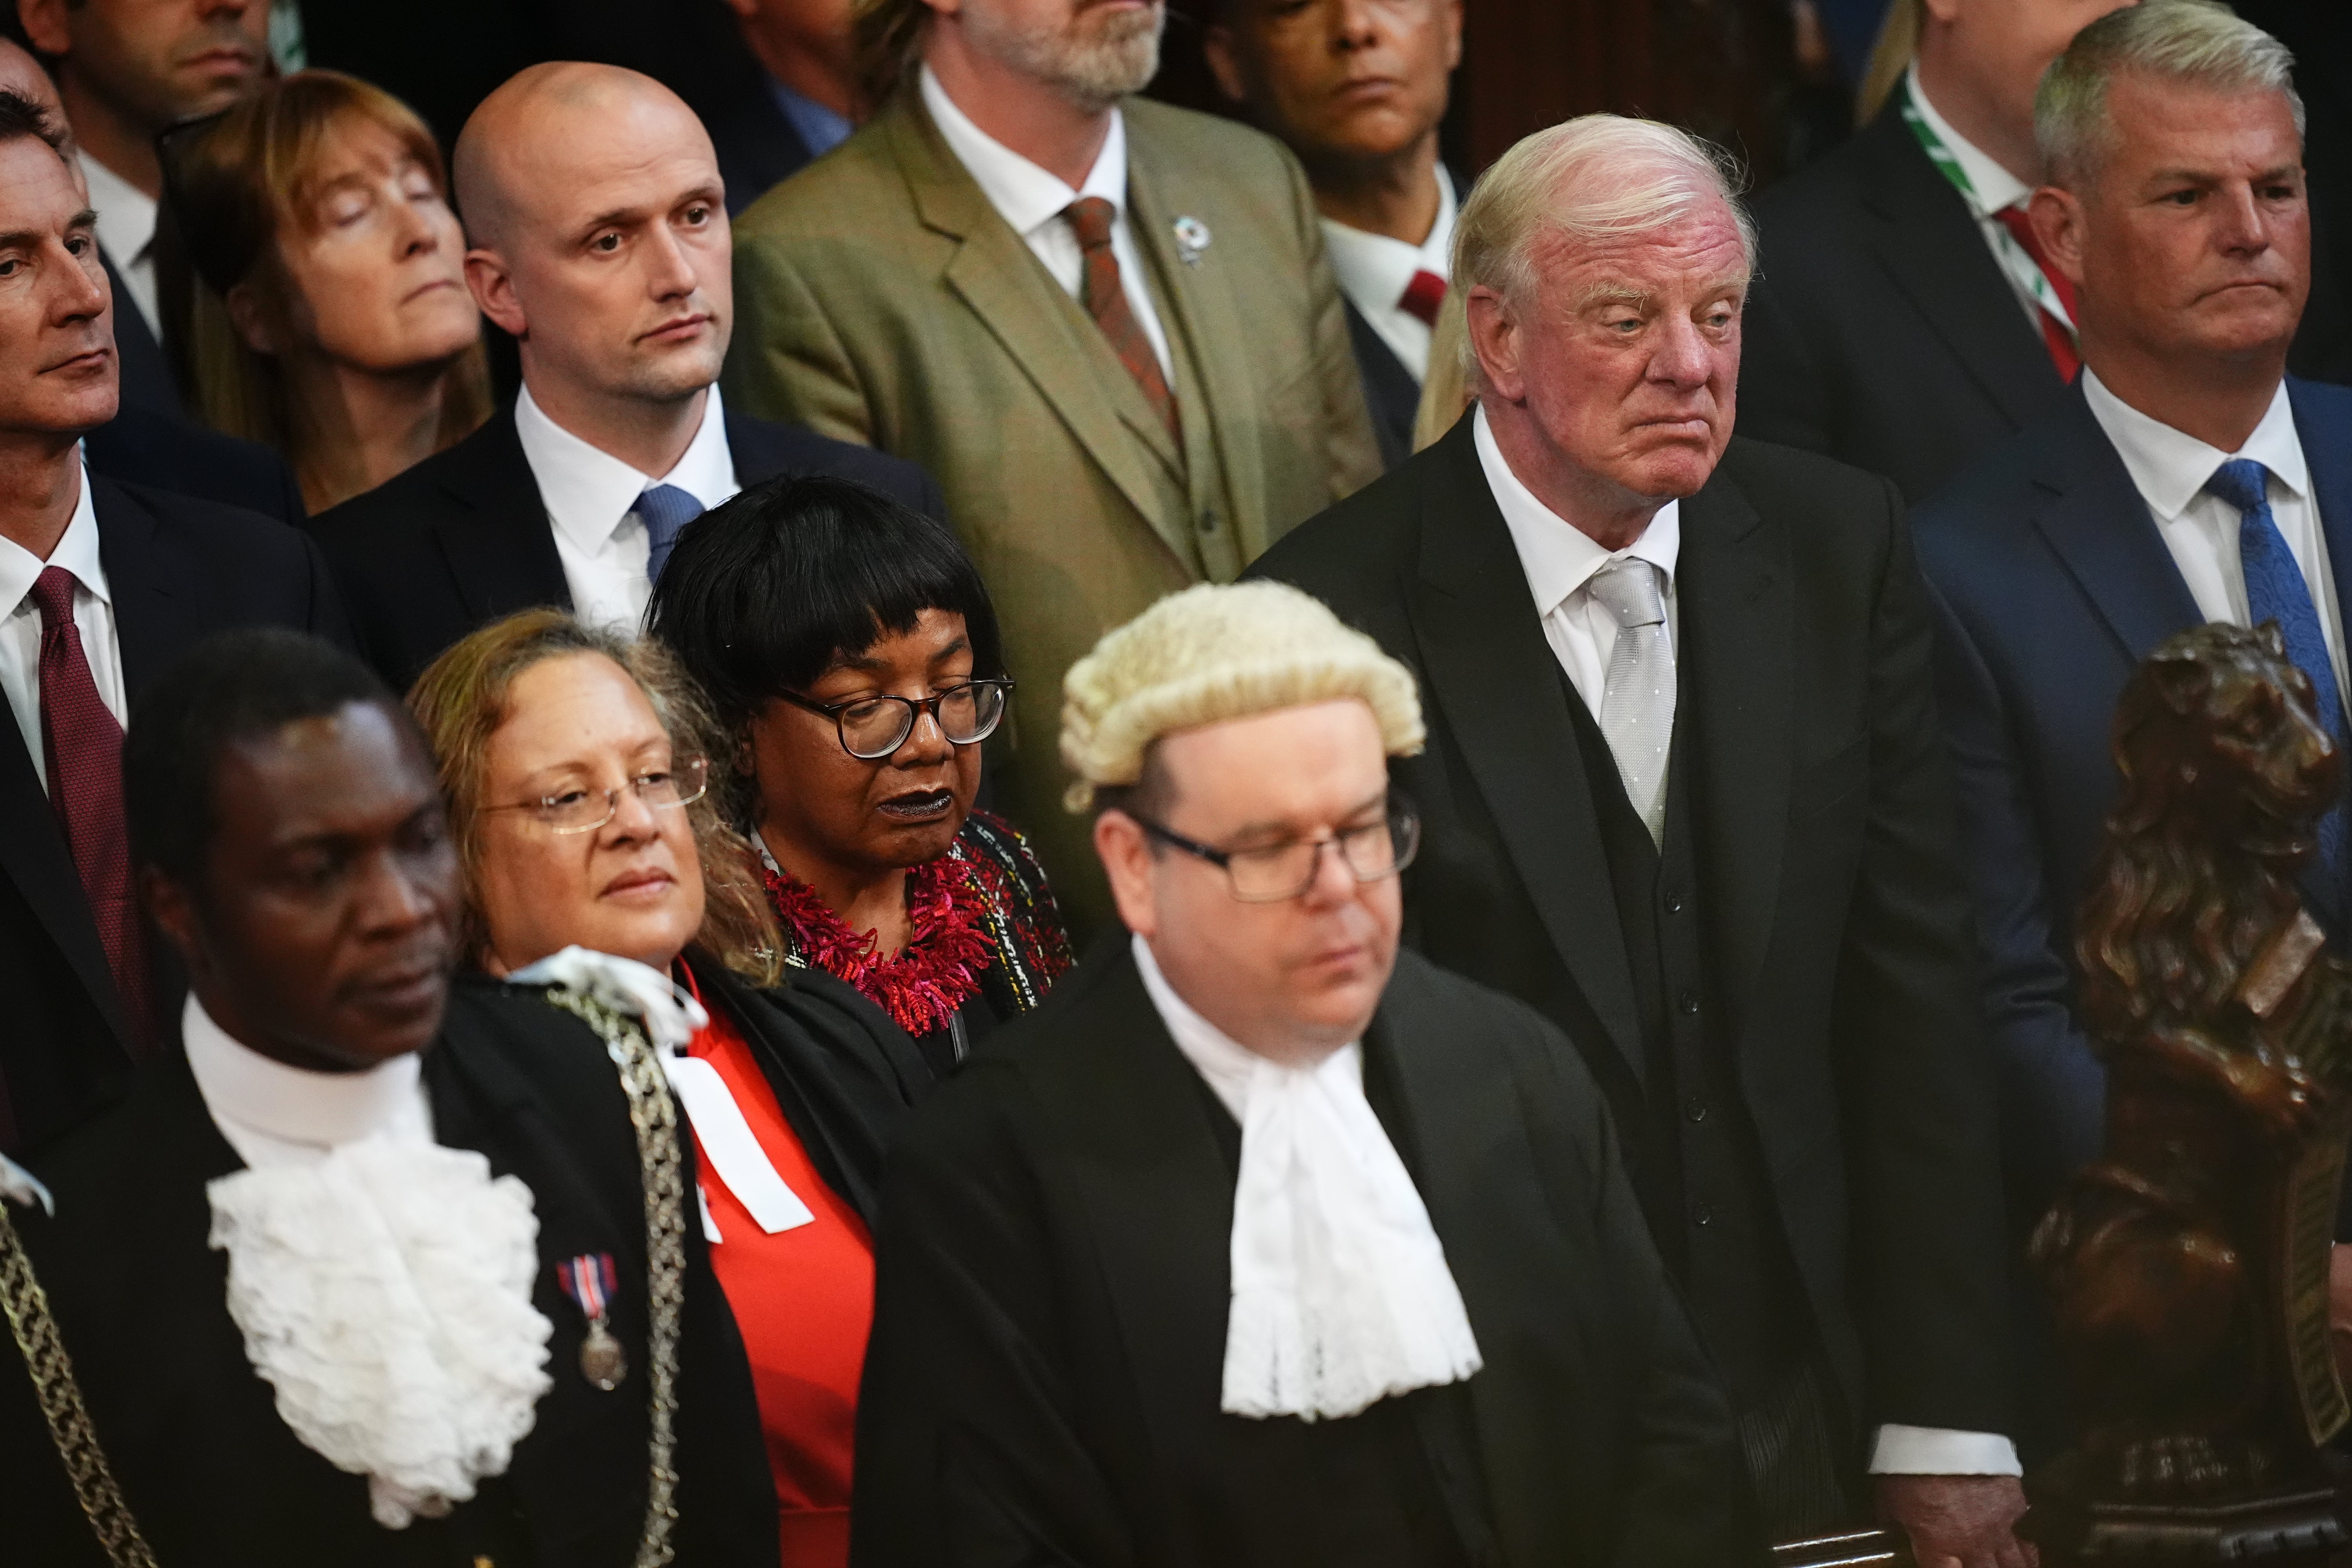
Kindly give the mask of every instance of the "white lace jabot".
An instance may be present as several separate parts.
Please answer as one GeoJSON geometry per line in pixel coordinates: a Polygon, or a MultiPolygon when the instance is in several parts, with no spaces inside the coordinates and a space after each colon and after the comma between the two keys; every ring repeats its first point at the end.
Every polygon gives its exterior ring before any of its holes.
{"type": "Polygon", "coordinates": [[[374,1519],[395,1530],[472,1497],[480,1479],[503,1474],[550,1382],[544,1369],[551,1325],[530,1301],[538,1268],[536,1220],[530,1189],[513,1175],[493,1178],[482,1153],[436,1145],[415,1056],[351,1075],[306,1072],[262,1057],[219,1029],[192,994],[182,1020],[188,1058],[208,1111],[248,1168],[208,1184],[212,1247],[228,1253],[227,1306],[256,1372],[275,1389],[278,1414],[304,1444],[346,1471],[367,1476],[374,1519]]]}
{"type": "Polygon", "coordinates": [[[1242,1125],[1242,1147],[1230,1247],[1232,1289],[1220,1408],[1252,1418],[1288,1415],[1308,1420],[1350,1416],[1390,1394],[1468,1379],[1483,1364],[1463,1301],[1422,1198],[1363,1092],[1361,1046],[1350,1043],[1312,1068],[1288,1068],[1234,1042],[1175,994],[1143,938],[1131,943],[1145,988],[1176,1045],[1242,1125]]]}

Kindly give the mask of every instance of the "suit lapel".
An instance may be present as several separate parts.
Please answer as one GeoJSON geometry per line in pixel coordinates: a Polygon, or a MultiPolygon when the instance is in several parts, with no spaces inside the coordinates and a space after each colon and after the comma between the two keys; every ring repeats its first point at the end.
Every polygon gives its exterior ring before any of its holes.
{"type": "Polygon", "coordinates": [[[2340,602],[2347,597],[2346,584],[2352,582],[2352,451],[2347,451],[2340,428],[2331,427],[2316,406],[2316,390],[2290,378],[2287,384],[2300,443],[2311,478],[2313,496],[2340,602]]]}
{"type": "Polygon", "coordinates": [[[2055,370],[1962,200],[1920,147],[1893,104],[1862,135],[1875,173],[1864,183],[1864,204],[1879,220],[1869,241],[1895,287],[1903,292],[2013,425],[2022,426],[2042,410],[2058,384],[2055,370]]]}
{"type": "Polygon", "coordinates": [[[572,600],[544,502],[517,434],[511,404],[465,444],[465,461],[452,465],[441,483],[465,510],[460,515],[444,516],[434,524],[434,535],[463,603],[478,625],[526,607],[545,605],[572,608],[572,600]]]}
{"type": "Polygon", "coordinates": [[[211,629],[201,617],[197,596],[182,591],[189,586],[171,539],[166,536],[156,515],[142,500],[106,479],[92,477],[93,504],[100,525],[100,554],[113,604],[125,692],[133,701],[168,665],[211,629]]]}
{"type": "Polygon", "coordinates": [[[2132,660],[2143,659],[2164,637],[2204,621],[2129,474],[2076,386],[2042,433],[2031,519],[2132,660]]]}
{"type": "Polygon", "coordinates": [[[83,889],[39,774],[40,764],[29,757],[13,721],[0,736],[0,868],[42,923],[120,1045],[127,1036],[120,1001],[83,889]]]}
{"type": "MultiPolygon", "coordinates": [[[[1213,242],[1188,266],[1174,245],[1174,224],[1202,205],[1181,167],[1164,161],[1130,114],[1128,119],[1129,226],[1138,248],[1157,278],[1159,299],[1168,307],[1166,325],[1174,353],[1189,363],[1206,407],[1180,407],[1188,453],[1195,472],[1213,440],[1228,477],[1263,474],[1260,426],[1248,415],[1255,406],[1252,358],[1220,349],[1246,340],[1231,291],[1243,284],[1234,257],[1220,257],[1213,242]]],[[[1243,516],[1261,516],[1265,510],[1262,498],[1234,498],[1243,516]]]]}
{"type": "Polygon", "coordinates": [[[1690,719],[1692,743],[1683,752],[1698,842],[1696,858],[1707,882],[1706,906],[1727,964],[1720,978],[1737,1018],[1757,978],[1770,936],[1792,787],[1792,580],[1785,531],[1764,521],[1718,468],[1716,479],[1681,507],[1682,543],[1675,574],[1679,616],[1678,701],[1690,719]]]}
{"type": "Polygon", "coordinates": [[[1612,890],[1612,883],[1557,661],[1541,630],[1515,547],[1478,462],[1467,418],[1441,444],[1454,471],[1424,490],[1419,574],[1408,586],[1408,607],[1431,702],[1440,710],[1462,752],[1556,952],[1639,1080],[1643,1055],[1631,971],[1612,890]]]}
{"type": "MultiPolygon", "coordinates": [[[[1083,333],[1100,335],[995,210],[942,140],[912,92],[901,92],[882,113],[887,136],[923,224],[961,243],[942,274],[946,283],[974,312],[1121,492],[1184,563],[1192,558],[1185,517],[1167,517],[1160,486],[1153,479],[1151,448],[1119,413],[1124,398],[1142,399],[1104,342],[1088,342],[1083,333]]],[[[1164,427],[1156,433],[1163,447],[1168,441],[1164,427]]]]}

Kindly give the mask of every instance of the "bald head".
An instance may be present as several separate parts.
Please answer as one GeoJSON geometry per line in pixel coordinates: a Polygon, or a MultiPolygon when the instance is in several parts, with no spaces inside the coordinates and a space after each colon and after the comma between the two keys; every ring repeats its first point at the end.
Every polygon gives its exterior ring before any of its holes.
{"type": "Polygon", "coordinates": [[[650,78],[621,68],[562,61],[528,68],[491,93],[467,121],[456,147],[453,184],[470,242],[468,279],[486,315],[520,340],[525,383],[542,409],[569,430],[630,461],[638,421],[676,426],[683,400],[699,401],[719,373],[731,322],[730,245],[721,183],[710,140],[697,117],[676,95],[650,78]]]}

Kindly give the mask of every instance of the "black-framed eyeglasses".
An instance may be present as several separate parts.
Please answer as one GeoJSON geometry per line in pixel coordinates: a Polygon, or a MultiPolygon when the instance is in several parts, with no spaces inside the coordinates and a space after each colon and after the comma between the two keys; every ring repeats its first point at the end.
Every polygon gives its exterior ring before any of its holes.
{"type": "Polygon", "coordinates": [[[1235,900],[1254,903],[1283,902],[1306,895],[1320,876],[1324,848],[1335,846],[1339,858],[1360,884],[1381,880],[1399,873],[1411,864],[1418,848],[1421,821],[1410,803],[1392,795],[1381,820],[1335,830],[1322,837],[1237,850],[1221,850],[1189,838],[1152,820],[1128,813],[1150,837],[1224,870],[1235,900]]]}
{"type": "Polygon", "coordinates": [[[950,743],[965,746],[983,741],[998,728],[1015,682],[1007,677],[967,681],[919,700],[889,694],[824,705],[788,690],[774,693],[782,701],[835,720],[840,744],[852,758],[868,762],[891,755],[908,739],[920,714],[928,712],[950,743]]]}
{"type": "Polygon", "coordinates": [[[679,760],[667,769],[648,770],[631,778],[624,787],[601,790],[576,787],[524,801],[486,806],[484,811],[528,811],[553,833],[568,835],[594,831],[614,819],[623,788],[633,791],[646,806],[656,811],[679,809],[701,799],[708,787],[708,760],[697,756],[679,760]]]}

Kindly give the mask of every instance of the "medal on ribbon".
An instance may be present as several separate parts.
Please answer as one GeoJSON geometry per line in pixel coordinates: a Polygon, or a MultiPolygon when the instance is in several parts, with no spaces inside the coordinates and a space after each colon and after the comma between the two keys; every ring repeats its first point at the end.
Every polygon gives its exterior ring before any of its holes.
{"type": "Polygon", "coordinates": [[[588,1325],[580,1353],[581,1373],[588,1383],[601,1391],[613,1392],[626,1377],[628,1369],[625,1352],[609,1325],[610,1304],[617,1290],[617,1276],[613,1256],[608,1252],[578,1257],[557,1263],[558,1280],[564,1293],[579,1307],[588,1325]]]}

